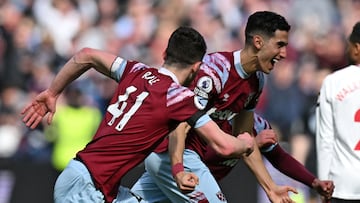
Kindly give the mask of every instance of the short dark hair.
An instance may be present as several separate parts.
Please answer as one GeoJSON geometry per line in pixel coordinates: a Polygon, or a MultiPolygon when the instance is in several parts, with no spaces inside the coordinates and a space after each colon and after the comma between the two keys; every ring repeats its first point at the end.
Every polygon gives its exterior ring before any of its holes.
{"type": "Polygon", "coordinates": [[[203,37],[199,32],[194,29],[190,27],[181,26],[175,30],[172,34],[169,39],[164,58],[165,64],[177,64],[183,67],[190,65],[202,60],[206,52],[207,47],[205,41],[203,37]]]}
{"type": "Polygon", "coordinates": [[[351,33],[349,37],[349,41],[352,43],[360,43],[360,21],[356,23],[353,27],[352,33],[351,33]]]}
{"type": "Polygon", "coordinates": [[[258,11],[249,16],[246,26],[245,31],[245,42],[246,44],[250,44],[252,40],[252,37],[256,34],[261,34],[267,37],[273,37],[276,30],[286,31],[288,32],[289,31],[291,27],[288,23],[284,17],[276,13],[269,11],[258,11]]]}

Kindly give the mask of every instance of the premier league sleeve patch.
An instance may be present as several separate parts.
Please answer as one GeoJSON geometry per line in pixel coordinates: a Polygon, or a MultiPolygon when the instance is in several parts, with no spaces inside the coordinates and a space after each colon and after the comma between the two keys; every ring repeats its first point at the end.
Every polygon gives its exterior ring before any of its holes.
{"type": "Polygon", "coordinates": [[[207,106],[209,97],[209,93],[210,93],[213,87],[213,82],[210,77],[206,76],[203,76],[198,80],[197,85],[194,89],[194,92],[196,96],[194,98],[195,105],[196,105],[198,109],[203,110],[207,106]]]}
{"type": "Polygon", "coordinates": [[[207,76],[204,76],[200,78],[197,83],[197,88],[201,89],[200,90],[205,92],[206,93],[210,93],[210,92],[213,88],[213,83],[211,78],[207,76]]]}
{"type": "Polygon", "coordinates": [[[199,96],[196,95],[194,98],[194,103],[196,107],[200,110],[206,109],[204,108],[207,106],[208,100],[209,99],[199,96]]]}

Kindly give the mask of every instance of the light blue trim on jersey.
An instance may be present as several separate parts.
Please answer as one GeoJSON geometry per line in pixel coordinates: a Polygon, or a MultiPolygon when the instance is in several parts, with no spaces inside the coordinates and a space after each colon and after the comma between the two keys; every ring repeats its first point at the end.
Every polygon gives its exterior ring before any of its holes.
{"type": "Polygon", "coordinates": [[[117,57],[114,61],[112,65],[110,70],[111,78],[112,78],[118,82],[119,82],[125,70],[126,64],[127,66],[127,61],[124,59],[120,57],[117,57]]]}
{"type": "Polygon", "coordinates": [[[222,89],[225,85],[225,84],[229,77],[229,71],[227,71],[227,67],[224,66],[226,65],[223,65],[223,71],[215,64],[217,61],[219,64],[219,60],[215,61],[215,63],[210,61],[217,58],[218,57],[223,57],[223,59],[221,60],[227,61],[227,59],[222,55],[218,53],[214,53],[212,56],[208,55],[205,56],[203,60],[204,64],[205,64],[215,71],[219,76],[221,79],[221,85],[222,89]],[[209,59],[212,58],[213,56],[213,59],[209,59]]]}
{"type": "Polygon", "coordinates": [[[248,78],[250,75],[246,73],[241,64],[241,58],[240,56],[241,50],[240,50],[233,52],[234,62],[235,68],[240,77],[244,79],[248,78]]]}
{"type": "Polygon", "coordinates": [[[276,144],[273,144],[268,147],[260,149],[261,152],[264,153],[272,151],[278,144],[279,143],[274,143],[276,144]]]}
{"type": "Polygon", "coordinates": [[[167,69],[163,67],[161,67],[158,72],[162,74],[166,75],[172,78],[174,82],[177,82],[175,83],[180,84],[177,77],[176,77],[174,73],[167,69]]]}
{"type": "Polygon", "coordinates": [[[205,114],[199,118],[196,122],[194,128],[199,128],[206,124],[207,122],[211,121],[211,119],[209,115],[207,114],[205,114]]]}
{"type": "Polygon", "coordinates": [[[263,72],[259,71],[256,72],[257,76],[257,77],[259,81],[259,91],[262,91],[263,88],[265,83],[265,77],[263,72]]]}

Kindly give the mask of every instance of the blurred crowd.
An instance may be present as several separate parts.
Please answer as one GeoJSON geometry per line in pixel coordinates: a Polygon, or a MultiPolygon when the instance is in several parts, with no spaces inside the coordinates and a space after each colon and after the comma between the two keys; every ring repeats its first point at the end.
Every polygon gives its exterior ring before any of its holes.
{"type": "MultiPolygon", "coordinates": [[[[90,47],[108,51],[127,59],[137,60],[153,66],[162,66],[162,55],[170,33],[180,25],[189,25],[198,30],[205,37],[208,47],[208,52],[240,49],[244,44],[244,27],[248,16],[255,11],[262,10],[274,11],[286,17],[292,27],[286,60],[277,63],[275,68],[267,78],[265,88],[260,100],[257,111],[271,122],[282,140],[289,144],[291,153],[301,162],[315,172],[315,152],[313,148],[315,124],[313,115],[318,91],[323,78],[327,74],[346,65],[346,40],[355,22],[360,19],[360,0],[318,0],[314,1],[304,0],[0,0],[0,158],[18,160],[51,161],[52,153],[60,134],[56,129],[49,129],[46,123],[34,130],[28,130],[21,121],[20,113],[25,104],[37,93],[47,87],[58,70],[75,52],[84,47],[90,47]]],[[[103,113],[110,96],[116,86],[114,82],[90,71],[76,82],[73,87],[82,97],[80,105],[96,109],[103,113]]],[[[76,97],[64,95],[61,99],[62,105],[71,105],[76,97]]],[[[79,133],[81,128],[68,127],[79,133]]]]}

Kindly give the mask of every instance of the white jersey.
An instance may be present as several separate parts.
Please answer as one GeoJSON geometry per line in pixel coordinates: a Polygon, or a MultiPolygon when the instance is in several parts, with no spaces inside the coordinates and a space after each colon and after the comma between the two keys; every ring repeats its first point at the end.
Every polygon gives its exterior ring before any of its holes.
{"type": "Polygon", "coordinates": [[[353,200],[360,199],[360,108],[360,66],[352,65],[337,71],[329,75],[324,79],[318,100],[319,105],[316,112],[317,124],[316,142],[317,146],[319,179],[324,180],[329,179],[334,181],[335,189],[333,195],[336,198],[353,200]]]}

